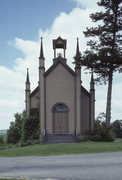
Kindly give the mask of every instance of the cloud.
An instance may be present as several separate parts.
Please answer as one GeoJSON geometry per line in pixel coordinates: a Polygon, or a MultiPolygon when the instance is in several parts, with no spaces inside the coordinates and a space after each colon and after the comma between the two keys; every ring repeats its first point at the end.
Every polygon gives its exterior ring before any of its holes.
{"type": "MultiPolygon", "coordinates": [[[[27,66],[30,70],[31,87],[32,91],[38,84],[38,61],[40,46],[40,37],[43,36],[44,53],[46,66],[46,70],[52,64],[53,54],[52,43],[52,39],[56,39],[59,35],[63,38],[67,39],[67,48],[66,55],[68,60],[68,64],[74,69],[74,65],[72,64],[76,49],[76,38],[79,37],[80,47],[82,53],[86,48],[86,40],[88,40],[84,38],[83,32],[87,26],[89,27],[93,26],[93,23],[89,17],[89,14],[93,12],[93,5],[95,9],[96,8],[95,4],[96,0],[94,3],[90,1],[77,0],[76,2],[88,7],[83,9],[79,7],[75,8],[69,13],[61,12],[55,19],[51,27],[45,30],[40,28],[37,33],[37,41],[27,40],[22,39],[17,37],[9,44],[18,50],[22,51],[22,57],[18,57],[14,62],[12,70],[0,65],[0,125],[0,129],[8,128],[10,121],[14,121],[14,114],[17,112],[22,112],[25,106],[24,101],[25,96],[24,94],[25,86],[26,70],[27,66]]],[[[118,92],[117,90],[122,88],[121,81],[116,81],[120,78],[120,74],[115,78],[114,83],[116,85],[113,89],[112,110],[112,117],[121,119],[121,111],[122,101],[121,103],[122,96],[121,91],[118,92]]],[[[106,95],[107,93],[106,86],[97,86],[96,89],[96,116],[100,112],[105,112],[106,95]]],[[[84,74],[82,67],[82,78],[83,84],[89,91],[90,74],[84,74]]]]}
{"type": "Polygon", "coordinates": [[[92,10],[98,8],[97,1],[98,3],[98,0],[94,0],[94,2],[90,0],[84,0],[86,1],[82,0],[71,0],[69,1],[74,1],[77,5],[78,6],[82,8],[89,9],[93,8],[92,9],[92,10]]]}

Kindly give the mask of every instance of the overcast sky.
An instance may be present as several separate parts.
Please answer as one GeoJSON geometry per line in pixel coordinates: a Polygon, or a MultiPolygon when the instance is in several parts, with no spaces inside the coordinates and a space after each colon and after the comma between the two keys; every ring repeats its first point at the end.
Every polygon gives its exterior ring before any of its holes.
{"type": "MultiPolygon", "coordinates": [[[[83,52],[86,48],[86,38],[84,38],[83,31],[88,27],[95,26],[89,17],[92,12],[96,12],[101,9],[96,5],[97,0],[35,0],[0,0],[0,20],[1,24],[0,29],[0,129],[7,129],[9,126],[11,121],[14,121],[14,114],[17,112],[21,112],[24,110],[25,106],[24,102],[25,98],[25,93],[24,95],[25,88],[26,70],[27,66],[30,70],[31,90],[33,90],[38,84],[38,61],[40,45],[40,37],[43,36],[44,52],[45,59],[46,65],[46,70],[52,63],[53,54],[52,43],[52,39],[55,39],[59,36],[67,40],[67,49],[66,53],[68,66],[69,64],[72,69],[75,67],[72,63],[76,48],[76,40],[79,36],[80,47],[80,51],[83,52]]],[[[115,74],[114,78],[112,100],[112,121],[116,119],[122,119],[122,97],[121,88],[122,90],[121,74],[115,74]]],[[[101,86],[96,86],[96,116],[101,112],[105,112],[106,102],[107,86],[103,85],[101,86]]],[[[89,90],[90,75],[84,73],[83,68],[81,78],[83,82],[83,86],[88,90],[89,90]]]]}

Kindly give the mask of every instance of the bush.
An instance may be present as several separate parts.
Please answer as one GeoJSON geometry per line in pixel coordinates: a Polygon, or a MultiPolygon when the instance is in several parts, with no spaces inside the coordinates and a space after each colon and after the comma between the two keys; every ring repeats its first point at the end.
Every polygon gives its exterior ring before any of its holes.
{"type": "Polygon", "coordinates": [[[92,141],[101,141],[101,136],[99,135],[92,135],[94,136],[90,136],[89,139],[92,141]]]}
{"type": "Polygon", "coordinates": [[[89,140],[89,136],[76,136],[76,142],[81,142],[88,141],[89,140]]]}
{"type": "Polygon", "coordinates": [[[111,125],[113,130],[117,137],[118,138],[122,138],[122,120],[118,120],[114,121],[111,125]]]}
{"type": "Polygon", "coordinates": [[[96,120],[94,126],[94,130],[88,134],[90,135],[89,138],[90,140],[95,141],[100,141],[109,142],[114,141],[116,136],[112,129],[112,126],[108,125],[104,122],[102,122],[98,120],[96,120]]]}
{"type": "Polygon", "coordinates": [[[0,144],[3,144],[4,142],[3,136],[0,136],[0,144]]]}
{"type": "Polygon", "coordinates": [[[39,140],[39,112],[37,108],[33,108],[33,110],[32,108],[30,112],[30,116],[29,118],[25,117],[23,121],[22,133],[22,137],[21,141],[22,139],[22,145],[23,143],[27,144],[25,143],[29,144],[27,141],[31,142],[29,141],[39,140]]]}
{"type": "Polygon", "coordinates": [[[7,132],[7,143],[15,144],[19,142],[21,140],[22,130],[23,116],[25,115],[24,111],[23,113],[19,113],[21,114],[17,113],[15,115],[15,122],[11,122],[10,125],[9,130],[7,132]]]}
{"type": "Polygon", "coordinates": [[[20,113],[16,113],[15,116],[15,122],[11,122],[9,129],[7,132],[7,143],[15,144],[21,142],[19,143],[24,145],[28,144],[28,145],[33,143],[37,141],[38,141],[39,137],[39,114],[38,109],[34,108],[35,109],[31,109],[30,113],[30,117],[28,118],[26,117],[25,110],[24,112],[19,114],[20,113]]]}
{"type": "Polygon", "coordinates": [[[37,144],[40,144],[39,140],[36,140],[30,139],[24,142],[21,142],[20,145],[21,147],[26,146],[37,144]]]}

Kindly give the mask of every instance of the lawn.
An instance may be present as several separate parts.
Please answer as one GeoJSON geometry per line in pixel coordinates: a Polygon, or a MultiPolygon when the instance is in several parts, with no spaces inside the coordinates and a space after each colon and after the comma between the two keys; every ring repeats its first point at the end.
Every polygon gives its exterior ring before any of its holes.
{"type": "MultiPolygon", "coordinates": [[[[16,178],[18,179],[12,178],[0,178],[0,180],[30,180],[26,178],[24,179],[20,179],[16,178]]],[[[32,180],[38,180],[36,179],[29,179],[32,180]]],[[[37,179],[40,180],[44,180],[42,179],[37,179]]],[[[50,180],[49,178],[48,180],[50,180]]]]}
{"type": "Polygon", "coordinates": [[[26,156],[45,156],[59,155],[72,154],[76,154],[93,153],[109,152],[113,152],[122,151],[122,142],[94,142],[88,141],[90,142],[74,143],[54,144],[39,144],[22,147],[18,147],[12,146],[5,148],[4,146],[4,149],[0,148],[0,157],[9,157],[26,156]]]}

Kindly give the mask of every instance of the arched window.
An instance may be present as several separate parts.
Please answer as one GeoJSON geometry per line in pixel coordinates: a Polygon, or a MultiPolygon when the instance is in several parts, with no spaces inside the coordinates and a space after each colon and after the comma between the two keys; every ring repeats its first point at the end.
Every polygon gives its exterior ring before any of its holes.
{"type": "Polygon", "coordinates": [[[53,111],[60,112],[67,112],[68,110],[67,106],[63,104],[58,104],[53,107],[53,111]]]}

